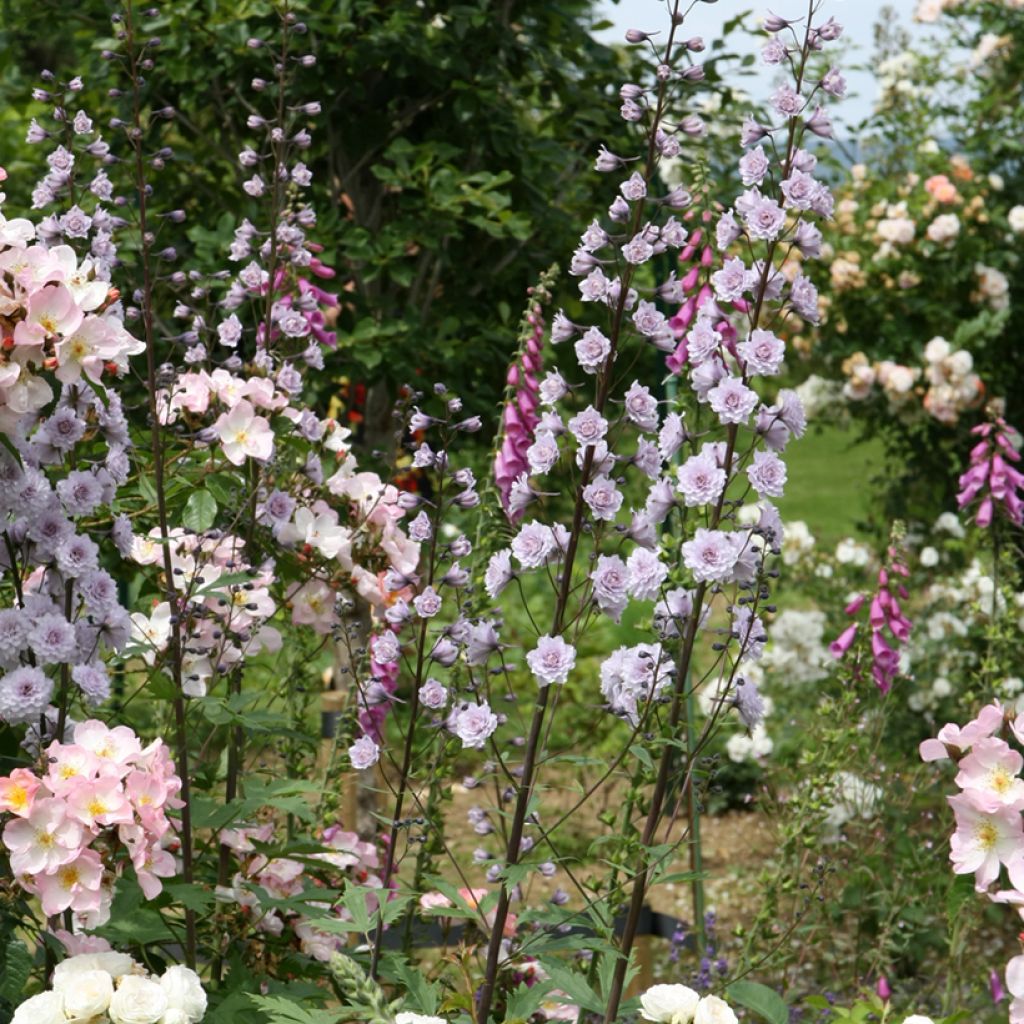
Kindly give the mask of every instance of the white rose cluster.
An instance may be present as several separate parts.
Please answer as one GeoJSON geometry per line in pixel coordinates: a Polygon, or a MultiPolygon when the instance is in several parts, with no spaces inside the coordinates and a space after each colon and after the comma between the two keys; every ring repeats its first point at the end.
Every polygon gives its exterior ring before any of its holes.
{"type": "Polygon", "coordinates": [[[144,967],[125,954],[107,951],[75,955],[58,964],[53,975],[51,989],[31,997],[16,1009],[11,1024],[63,1024],[86,1021],[90,1024],[199,1024],[207,1011],[207,997],[198,976],[193,970],[179,965],[171,966],[159,977],[149,974],[144,967]]]}
{"type": "Polygon", "coordinates": [[[737,1016],[725,1001],[713,995],[701,996],[691,988],[678,984],[662,984],[654,986],[641,995],[641,1019],[656,1024],[738,1024],[737,1016]]]}

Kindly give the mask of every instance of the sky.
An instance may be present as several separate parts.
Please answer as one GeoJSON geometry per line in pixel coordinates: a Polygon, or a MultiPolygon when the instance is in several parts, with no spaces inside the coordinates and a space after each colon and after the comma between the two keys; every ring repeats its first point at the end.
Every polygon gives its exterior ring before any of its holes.
{"type": "MultiPolygon", "coordinates": [[[[916,36],[922,29],[914,25],[911,16],[915,6],[914,0],[825,0],[819,15],[820,21],[832,16],[844,26],[844,38],[857,48],[847,59],[862,63],[873,49],[873,27],[883,7],[890,6],[896,10],[898,20],[916,36]]],[[[769,10],[783,17],[802,17],[806,10],[806,0],[719,0],[713,3],[697,3],[687,20],[687,35],[700,35],[709,41],[717,36],[725,23],[744,11],[750,11],[750,24],[756,24],[754,19],[769,10]]],[[[601,0],[598,6],[600,15],[614,24],[612,28],[596,33],[599,38],[608,41],[621,41],[627,28],[660,29],[666,21],[664,0],[601,0]]],[[[876,90],[869,73],[851,71],[847,66],[842,69],[849,83],[848,97],[832,108],[833,117],[853,124],[869,114],[876,90]]],[[[756,78],[743,79],[744,88],[755,91],[757,81],[765,87],[758,97],[768,95],[773,69],[760,66],[762,73],[756,78]]],[[[755,52],[757,44],[746,36],[748,52],[755,52]]],[[[744,37],[738,34],[734,38],[736,47],[744,37]]]]}

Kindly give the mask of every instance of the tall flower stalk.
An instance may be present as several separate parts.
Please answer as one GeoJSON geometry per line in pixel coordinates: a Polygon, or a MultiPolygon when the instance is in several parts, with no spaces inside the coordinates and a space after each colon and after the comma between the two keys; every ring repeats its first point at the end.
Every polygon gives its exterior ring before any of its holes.
{"type": "MultiPolygon", "coordinates": [[[[131,151],[139,246],[138,259],[142,282],[140,305],[145,346],[146,374],[153,480],[163,567],[163,583],[165,599],[171,610],[168,664],[174,687],[172,702],[175,728],[175,758],[181,781],[181,851],[183,880],[190,885],[194,880],[192,813],[188,733],[183,673],[183,643],[179,601],[172,559],[171,525],[168,513],[164,428],[159,403],[160,387],[154,305],[154,275],[153,264],[156,241],[150,218],[147,146],[154,115],[145,116],[143,109],[143,62],[152,67],[150,39],[140,38],[134,4],[129,0],[124,6],[120,23],[123,36],[123,51],[130,89],[131,121],[127,135],[131,151]]],[[[183,908],[185,927],[185,963],[194,970],[197,960],[196,916],[193,907],[183,908]]]]}

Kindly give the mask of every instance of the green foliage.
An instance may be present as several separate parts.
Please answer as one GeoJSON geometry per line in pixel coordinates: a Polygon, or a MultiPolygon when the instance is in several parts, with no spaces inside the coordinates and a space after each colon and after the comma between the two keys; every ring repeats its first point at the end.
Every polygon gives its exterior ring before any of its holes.
{"type": "Polygon", "coordinates": [[[790,1017],[789,1008],[784,1000],[773,989],[756,982],[743,979],[731,983],[727,989],[727,995],[730,1001],[745,1007],[769,1024],[788,1024],[790,1017]]]}

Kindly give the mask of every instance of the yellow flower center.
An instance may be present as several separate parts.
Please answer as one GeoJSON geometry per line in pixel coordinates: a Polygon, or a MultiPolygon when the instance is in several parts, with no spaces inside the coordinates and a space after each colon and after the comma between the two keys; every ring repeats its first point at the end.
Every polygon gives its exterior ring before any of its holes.
{"type": "Polygon", "coordinates": [[[78,885],[80,878],[79,870],[72,865],[61,868],[58,874],[60,885],[64,888],[69,890],[78,885]]]}
{"type": "Polygon", "coordinates": [[[6,799],[12,810],[22,810],[28,805],[28,793],[25,787],[21,785],[13,785],[7,790],[6,799]]]}
{"type": "Polygon", "coordinates": [[[986,851],[991,850],[996,844],[999,838],[999,834],[998,830],[994,824],[990,822],[984,822],[979,825],[976,831],[976,837],[979,844],[986,851]]]}
{"type": "Polygon", "coordinates": [[[1001,795],[1006,793],[1011,789],[1014,779],[1006,770],[1000,767],[992,768],[992,770],[989,775],[989,785],[995,792],[1001,795]]]}

